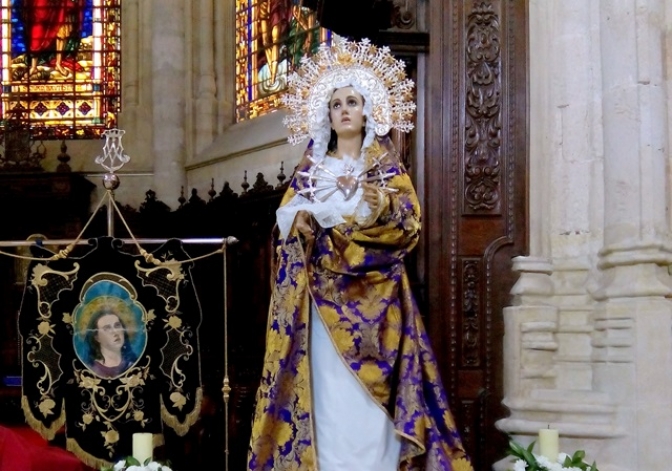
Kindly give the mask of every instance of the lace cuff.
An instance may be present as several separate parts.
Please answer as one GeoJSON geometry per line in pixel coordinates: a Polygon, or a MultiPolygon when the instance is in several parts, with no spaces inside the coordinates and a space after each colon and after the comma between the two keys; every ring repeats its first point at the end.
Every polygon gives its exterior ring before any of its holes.
{"type": "Polygon", "coordinates": [[[319,225],[323,228],[329,228],[345,222],[345,220],[333,203],[318,202],[312,202],[303,196],[299,195],[295,195],[287,204],[279,208],[276,213],[276,217],[281,239],[286,238],[293,224],[296,214],[300,211],[304,210],[312,214],[319,225]]]}

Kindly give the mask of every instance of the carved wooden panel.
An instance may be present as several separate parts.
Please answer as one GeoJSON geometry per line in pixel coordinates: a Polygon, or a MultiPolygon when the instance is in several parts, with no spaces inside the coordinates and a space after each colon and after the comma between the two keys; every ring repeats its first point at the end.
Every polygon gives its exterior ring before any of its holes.
{"type": "Polygon", "coordinates": [[[476,259],[468,259],[464,258],[462,262],[461,278],[463,282],[463,287],[461,295],[462,299],[462,307],[463,319],[461,337],[462,341],[461,362],[461,367],[477,367],[481,366],[481,354],[483,337],[481,332],[482,316],[481,291],[483,278],[483,274],[480,265],[480,260],[476,259]]]}
{"type": "Polygon", "coordinates": [[[464,159],[465,165],[463,175],[464,187],[463,210],[465,214],[483,214],[500,215],[501,181],[502,106],[501,49],[502,33],[500,16],[495,12],[493,4],[488,2],[477,2],[466,16],[465,35],[465,88],[464,159]]]}

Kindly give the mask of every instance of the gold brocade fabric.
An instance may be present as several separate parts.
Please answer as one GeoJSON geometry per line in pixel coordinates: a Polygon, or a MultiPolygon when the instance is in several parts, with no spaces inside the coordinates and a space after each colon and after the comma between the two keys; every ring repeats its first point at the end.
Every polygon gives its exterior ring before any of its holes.
{"type": "MultiPolygon", "coordinates": [[[[316,227],[316,240],[308,248],[294,226],[279,248],[277,269],[269,314],[266,352],[254,419],[247,469],[255,471],[317,471],[311,398],[309,335],[310,307],[312,298],[339,354],[362,385],[389,414],[402,441],[399,471],[446,470],[467,471],[473,469],[463,449],[438,373],[437,365],[412,294],[403,261],[405,256],[417,243],[420,227],[420,209],[411,181],[397,158],[389,159],[385,171],[394,174],[386,184],[397,192],[386,192],[386,208],[372,225],[363,228],[352,221],[329,229],[316,227]]],[[[385,151],[393,155],[391,144],[386,139],[370,147],[369,156],[379,156],[385,151]]],[[[294,178],[281,204],[286,204],[303,186],[301,178],[294,178]]],[[[311,162],[305,159],[298,170],[305,170],[311,162]]]]}

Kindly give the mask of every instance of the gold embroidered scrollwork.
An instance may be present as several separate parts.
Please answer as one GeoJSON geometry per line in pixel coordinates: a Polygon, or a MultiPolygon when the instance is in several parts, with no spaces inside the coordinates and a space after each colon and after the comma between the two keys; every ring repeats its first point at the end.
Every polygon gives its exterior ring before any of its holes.
{"type": "Polygon", "coordinates": [[[22,405],[27,421],[35,428],[48,438],[53,438],[56,432],[64,423],[63,407],[55,398],[54,387],[63,374],[60,364],[61,354],[54,348],[55,326],[52,320],[51,306],[62,290],[72,289],[72,285],[79,270],[79,265],[75,263],[73,269],[69,271],[56,271],[43,264],[36,264],[33,269],[30,284],[37,294],[39,316],[35,320],[35,327],[26,338],[25,344],[29,351],[25,353],[25,358],[32,368],[41,369],[36,385],[41,396],[34,405],[36,409],[31,409],[27,396],[22,397],[22,405]],[[42,419],[54,420],[49,427],[45,426],[42,419]],[[33,413],[33,410],[38,410],[42,416],[39,420],[33,413]]]}
{"type": "MultiPolygon", "coordinates": [[[[144,286],[152,286],[156,289],[159,296],[165,300],[167,312],[172,313],[176,311],[180,304],[178,287],[180,283],[185,280],[185,276],[182,270],[182,266],[179,262],[171,263],[167,263],[159,267],[154,267],[146,268],[141,265],[140,261],[136,261],[134,265],[137,269],[138,275],[142,280],[144,286]]],[[[175,262],[172,260],[167,260],[167,262],[175,262]]]]}
{"type": "Polygon", "coordinates": [[[88,426],[95,422],[104,423],[105,429],[100,432],[105,447],[109,452],[110,457],[114,457],[119,438],[119,433],[115,425],[121,421],[135,421],[140,423],[143,428],[148,422],[144,412],[144,400],[139,398],[149,376],[151,359],[147,357],[145,365],[134,367],[118,378],[119,383],[111,395],[103,384],[103,380],[87,369],[75,369],[75,380],[85,399],[81,403],[81,419],[76,423],[78,427],[85,431],[88,426]]]}

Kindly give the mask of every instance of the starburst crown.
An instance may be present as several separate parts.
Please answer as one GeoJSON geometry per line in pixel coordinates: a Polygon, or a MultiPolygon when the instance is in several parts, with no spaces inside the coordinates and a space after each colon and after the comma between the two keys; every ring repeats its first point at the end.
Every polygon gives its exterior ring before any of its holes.
{"type": "Polygon", "coordinates": [[[335,89],[351,86],[365,98],[364,113],[367,117],[367,136],[363,148],[373,139],[373,133],[383,137],[393,128],[408,133],[413,127],[411,119],[416,108],[412,92],[415,83],[406,77],[403,61],[393,58],[388,47],[376,47],[367,38],[357,43],[335,36],[332,46],[322,44],[314,56],[302,58],[300,67],[288,77],[288,89],[281,99],[291,112],[283,121],[290,131],[289,142],[295,145],[308,138],[314,139],[314,151],[325,151],[330,135],[329,102],[335,89]]]}

